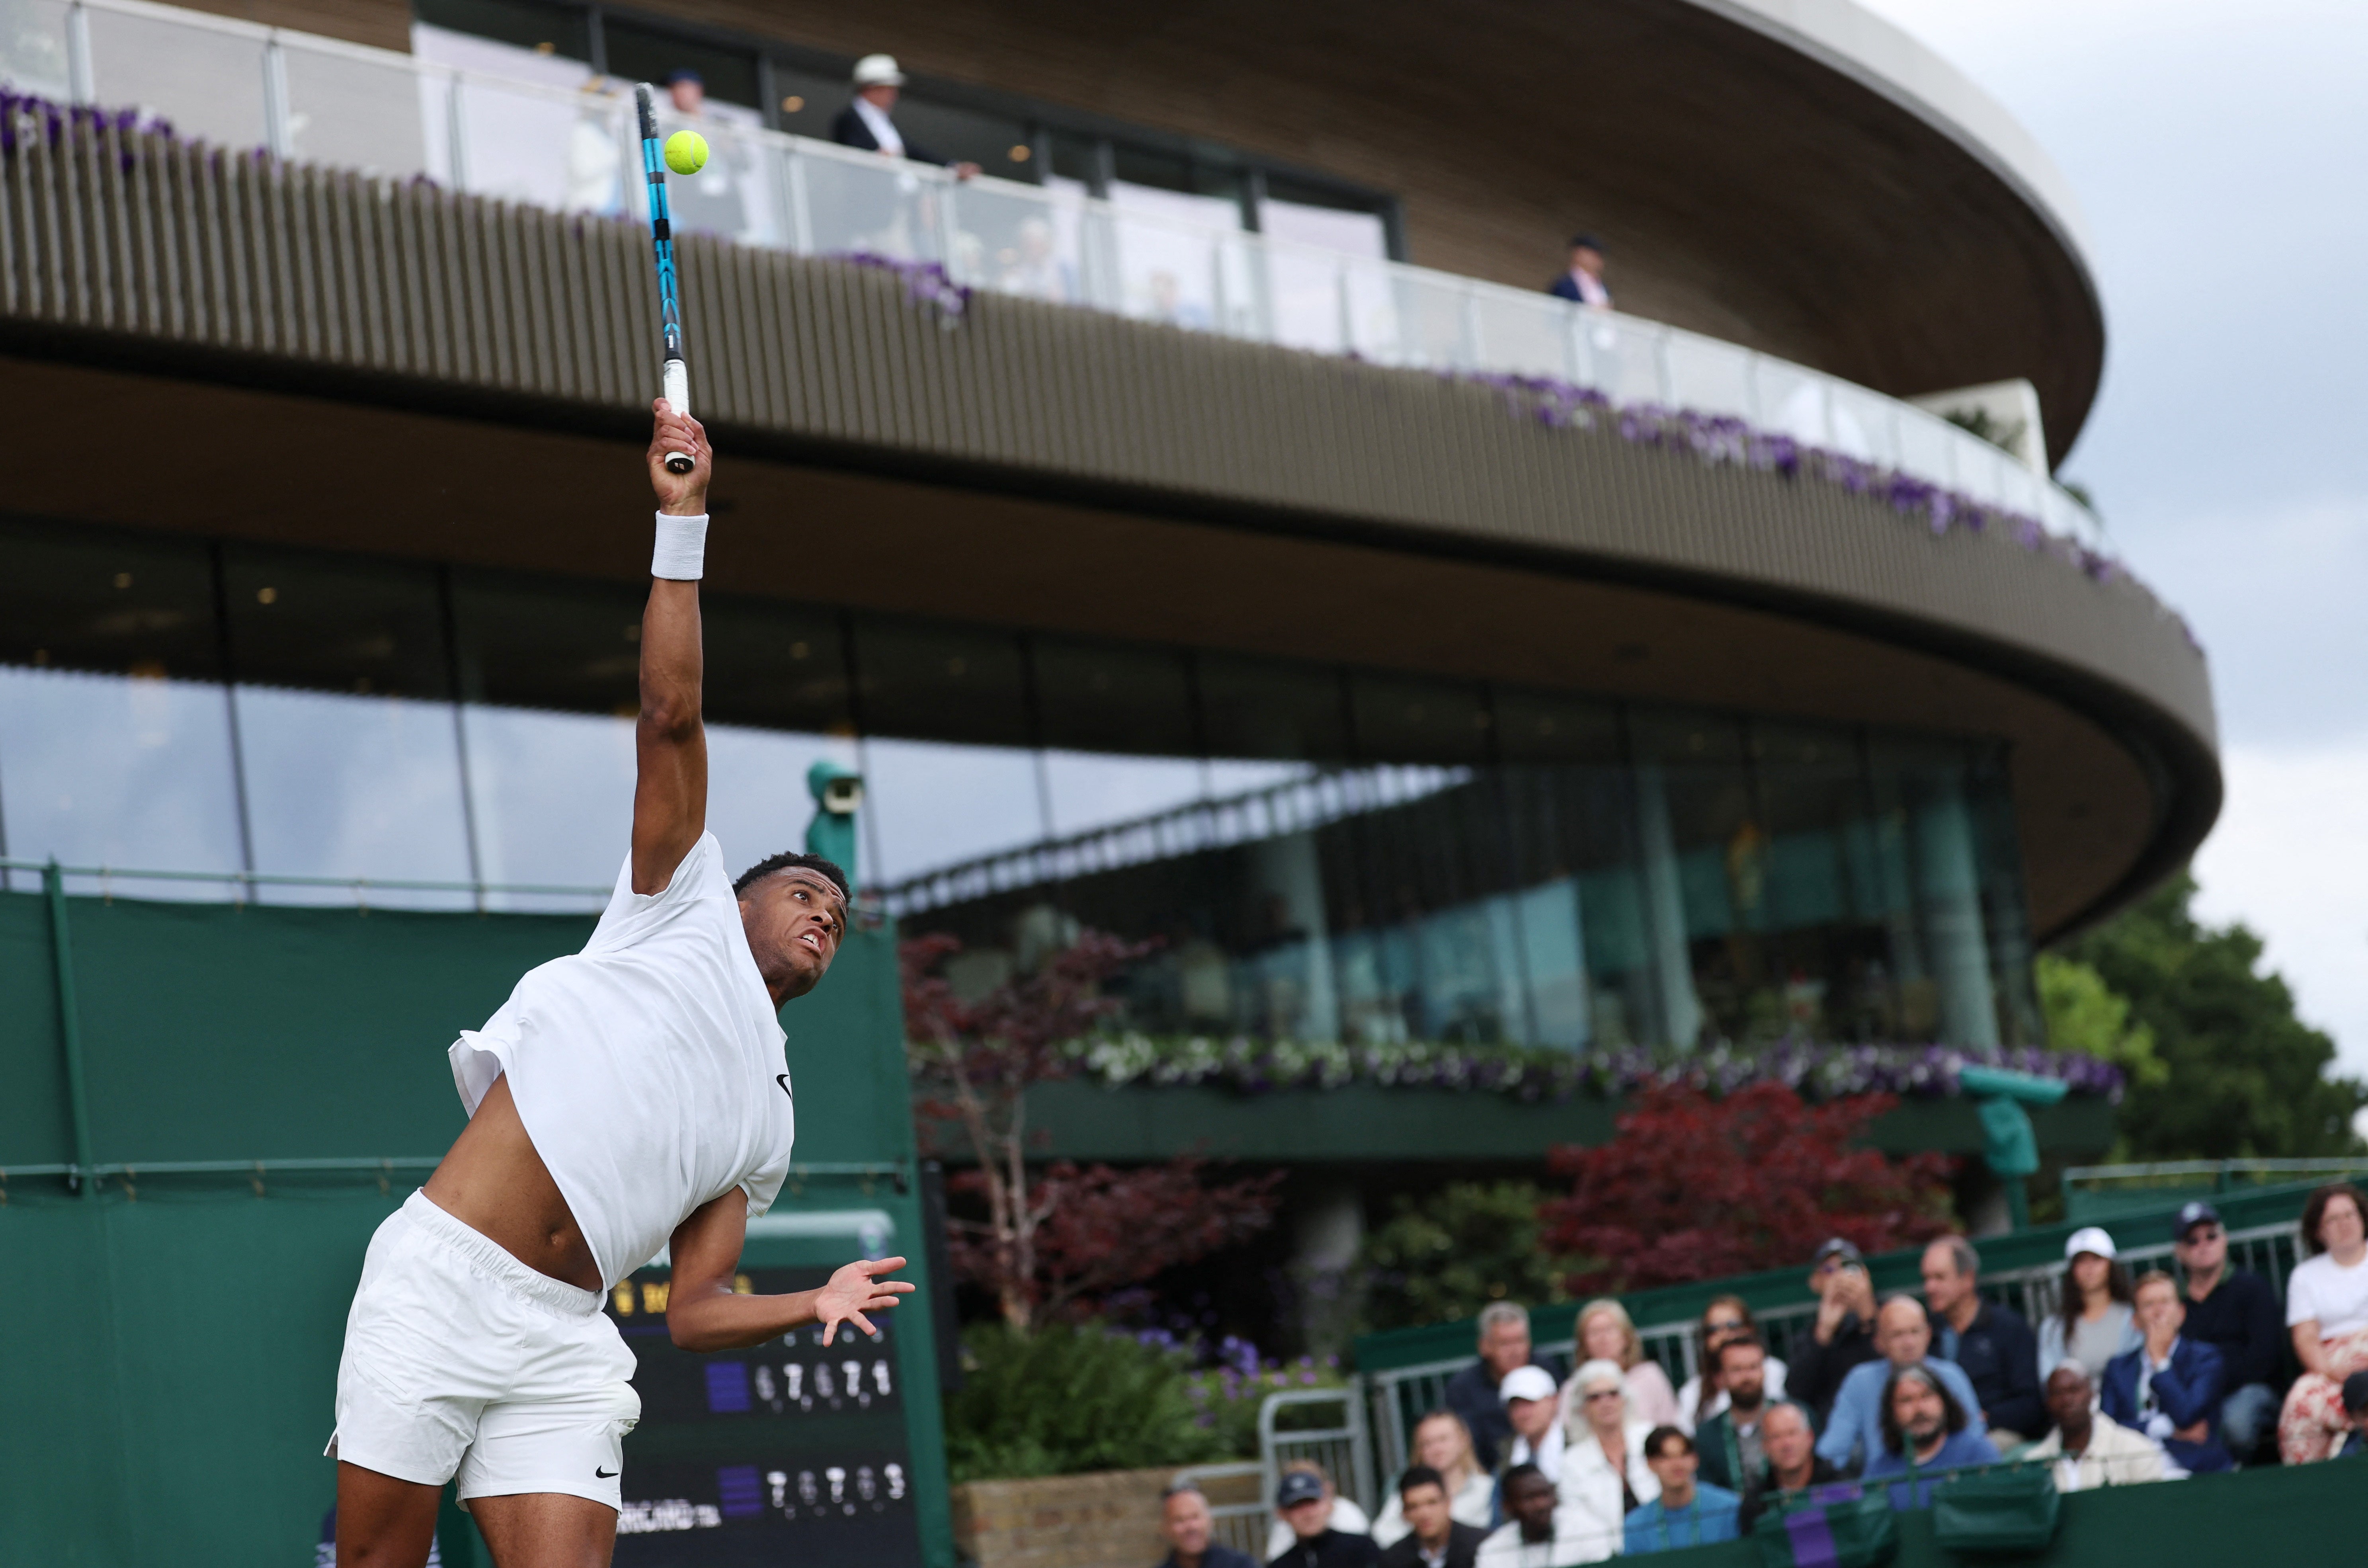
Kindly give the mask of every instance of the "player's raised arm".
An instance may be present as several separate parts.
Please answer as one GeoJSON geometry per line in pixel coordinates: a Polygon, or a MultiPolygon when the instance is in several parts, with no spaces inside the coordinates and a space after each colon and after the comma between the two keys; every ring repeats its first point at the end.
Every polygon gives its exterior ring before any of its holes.
{"type": "Polygon", "coordinates": [[[640,708],[636,729],[637,777],[632,844],[633,891],[645,895],[661,892],[704,830],[708,776],[702,717],[703,657],[698,582],[702,574],[707,489],[712,474],[712,456],[700,425],[659,399],[655,404],[655,428],[646,460],[659,506],[651,590],[639,644],[640,708]],[[669,472],[666,459],[681,452],[694,459],[689,472],[669,472]]]}

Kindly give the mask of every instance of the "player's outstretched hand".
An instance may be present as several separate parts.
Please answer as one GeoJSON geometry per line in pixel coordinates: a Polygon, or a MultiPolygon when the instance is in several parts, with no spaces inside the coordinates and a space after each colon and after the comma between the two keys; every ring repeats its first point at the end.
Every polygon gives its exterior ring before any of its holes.
{"type": "Polygon", "coordinates": [[[816,1320],[824,1326],[824,1346],[831,1345],[838,1324],[850,1323],[869,1334],[877,1332],[865,1314],[893,1308],[901,1295],[912,1292],[916,1287],[908,1282],[878,1278],[905,1266],[906,1258],[900,1256],[873,1260],[859,1260],[840,1267],[814,1296],[814,1305],[816,1320]]]}
{"type": "Polygon", "coordinates": [[[654,432],[647,457],[652,483],[662,511],[676,515],[696,515],[706,511],[706,494],[712,476],[712,452],[700,422],[687,415],[677,414],[664,398],[654,400],[654,432]],[[666,458],[680,452],[691,456],[694,466],[689,473],[677,474],[666,470],[666,458]]]}

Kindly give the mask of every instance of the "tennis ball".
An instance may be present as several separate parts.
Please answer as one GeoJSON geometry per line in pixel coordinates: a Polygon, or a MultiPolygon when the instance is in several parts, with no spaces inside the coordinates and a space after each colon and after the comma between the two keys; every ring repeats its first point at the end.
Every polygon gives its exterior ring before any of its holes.
{"type": "Polygon", "coordinates": [[[709,158],[709,147],[704,138],[695,131],[682,130],[671,134],[664,144],[664,154],[666,166],[676,174],[685,176],[695,175],[702,169],[709,158]]]}

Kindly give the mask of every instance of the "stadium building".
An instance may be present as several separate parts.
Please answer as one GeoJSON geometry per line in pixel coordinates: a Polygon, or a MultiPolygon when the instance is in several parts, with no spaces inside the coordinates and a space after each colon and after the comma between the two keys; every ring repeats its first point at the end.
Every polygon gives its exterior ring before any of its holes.
{"type": "MultiPolygon", "coordinates": [[[[1583,7],[1247,6],[586,5],[498,0],[226,0],[218,13],[120,0],[19,0],[1,34],[0,349],[21,413],[0,529],[0,841],[29,1006],[15,1011],[0,1165],[57,1173],[434,1153],[457,1123],[432,1053],[500,996],[500,969],[596,910],[624,845],[657,329],[628,85],[697,71],[710,167],[675,182],[693,400],[723,454],[706,594],[715,830],[739,862],[798,840],[817,761],[861,774],[858,879],[900,929],[960,935],[959,983],[985,988],[1087,926],[1158,944],[1125,982],[1123,1025],[1158,1049],[1186,1040],[1676,1053],[1877,1043],[2009,1051],[2043,1044],[2032,957],[2183,864],[2222,795],[2205,657],[2050,471],[2078,437],[2101,373],[2105,324],[2070,192],[2032,140],[1947,64],[1847,0],[1599,0],[1583,7]],[[384,1085],[322,1109],[174,1115],[131,1062],[213,1072],[253,1033],[303,1073],[384,1085]],[[830,142],[856,58],[880,51],[910,74],[894,119],[908,146],[982,166],[975,179],[830,142]],[[135,920],[212,987],[201,1025],[130,948],[76,994],[65,931],[135,920]],[[1615,309],[1548,297],[1575,229],[1600,236],[1615,309]]],[[[1336,1168],[1517,1159],[1608,1125],[1601,1106],[1450,1105],[1388,1119],[1240,1105],[1190,1085],[1045,1103],[1049,1152],[1131,1159],[1187,1149],[1336,1168]]],[[[1906,1108],[1895,1142],[1978,1149],[1970,1106],[1906,1108]]],[[[2108,1142],[2102,1100],[2078,1095],[2040,1121],[2057,1150],[2108,1142]]],[[[911,1158],[887,1111],[844,1163],[911,1158]]]]}

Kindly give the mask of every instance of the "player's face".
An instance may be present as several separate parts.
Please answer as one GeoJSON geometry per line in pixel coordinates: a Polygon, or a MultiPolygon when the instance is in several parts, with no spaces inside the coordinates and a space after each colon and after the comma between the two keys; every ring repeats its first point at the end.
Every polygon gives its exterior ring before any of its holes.
{"type": "Polygon", "coordinates": [[[845,905],[835,885],[816,871],[799,868],[768,878],[750,888],[742,902],[743,918],[752,952],[767,985],[781,990],[784,1000],[809,993],[826,971],[837,949],[845,929],[845,905]]]}

